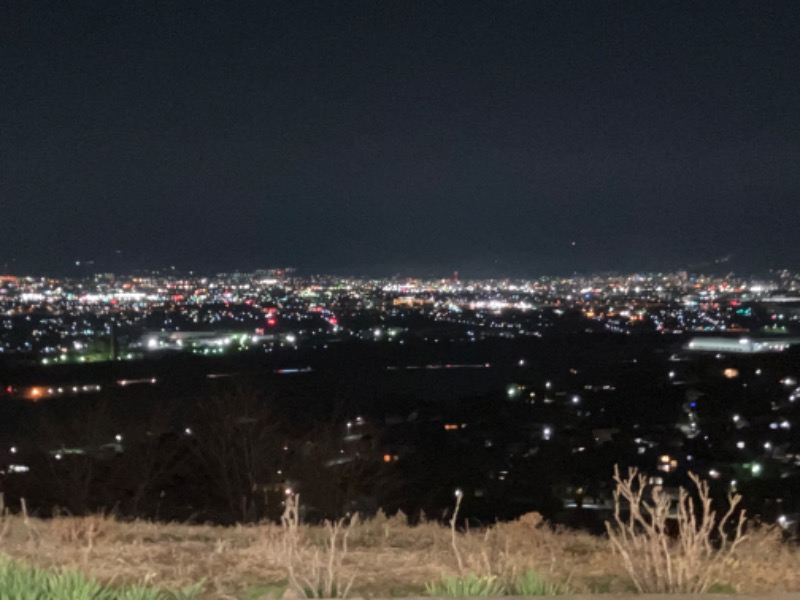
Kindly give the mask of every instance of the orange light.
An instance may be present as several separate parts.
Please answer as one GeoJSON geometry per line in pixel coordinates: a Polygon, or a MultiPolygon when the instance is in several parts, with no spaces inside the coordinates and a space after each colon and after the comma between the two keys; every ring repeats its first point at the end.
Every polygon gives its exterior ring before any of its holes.
{"type": "Polygon", "coordinates": [[[390,454],[387,454],[383,455],[383,460],[385,463],[389,463],[392,462],[392,457],[390,454]]]}

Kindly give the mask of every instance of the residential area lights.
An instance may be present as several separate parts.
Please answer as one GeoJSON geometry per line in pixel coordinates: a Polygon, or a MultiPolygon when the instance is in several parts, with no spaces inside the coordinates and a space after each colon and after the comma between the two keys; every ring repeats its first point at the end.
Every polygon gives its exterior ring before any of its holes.
{"type": "MultiPolygon", "coordinates": [[[[102,273],[80,279],[9,276],[0,277],[0,353],[35,354],[43,365],[119,360],[137,360],[150,351],[183,351],[209,355],[266,348],[279,341],[294,345],[319,336],[370,337],[375,341],[404,344],[403,327],[388,322],[414,313],[434,323],[461,325],[468,329],[467,337],[475,340],[488,337],[536,337],[546,334],[564,315],[579,314],[599,330],[626,335],[644,330],[664,334],[738,335],[736,343],[740,352],[779,352],[797,341],[785,335],[800,323],[800,274],[780,270],[764,278],[753,279],[682,272],[486,280],[395,278],[374,279],[318,275],[300,276],[291,269],[265,269],[249,273],[185,274],[170,270],[129,275],[102,273]],[[361,310],[373,311],[383,323],[366,329],[351,318],[361,310]],[[754,318],[762,320],[769,335],[785,337],[780,341],[752,336],[754,318]]],[[[699,338],[686,346],[701,351],[715,344],[699,338]]]]}

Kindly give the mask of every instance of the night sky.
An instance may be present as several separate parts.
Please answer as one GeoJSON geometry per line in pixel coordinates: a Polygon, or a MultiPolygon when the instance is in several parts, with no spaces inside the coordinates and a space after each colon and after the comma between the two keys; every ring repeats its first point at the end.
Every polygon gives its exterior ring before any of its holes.
{"type": "Polygon", "coordinates": [[[104,0],[95,2],[0,0],[0,272],[64,274],[170,266],[207,272],[292,265],[306,273],[440,275],[459,270],[462,276],[528,276],[593,271],[640,271],[705,267],[726,256],[738,269],[800,268],[800,2],[554,1],[277,1],[237,2],[104,0]]]}

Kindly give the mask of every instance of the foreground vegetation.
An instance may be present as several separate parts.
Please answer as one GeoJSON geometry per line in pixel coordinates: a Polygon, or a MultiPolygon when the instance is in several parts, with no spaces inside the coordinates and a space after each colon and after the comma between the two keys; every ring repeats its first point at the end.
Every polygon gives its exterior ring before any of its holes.
{"type": "Polygon", "coordinates": [[[800,550],[780,538],[780,531],[748,525],[743,514],[736,511],[737,497],[718,515],[711,505],[703,482],[696,480],[696,490],[683,491],[675,502],[658,490],[647,489],[636,473],[617,475],[617,511],[605,537],[551,527],[535,512],[516,520],[479,529],[458,529],[454,518],[449,523],[425,522],[410,527],[402,514],[313,525],[300,523],[297,498],[289,496],[282,522],[230,527],[119,521],[109,516],[64,517],[42,520],[4,513],[0,519],[0,598],[83,599],[101,600],[203,598],[236,599],[363,596],[380,597],[423,595],[449,596],[552,595],[571,593],[650,592],[800,592],[800,550]],[[7,591],[28,588],[42,592],[23,595],[7,591]]]}
{"type": "Polygon", "coordinates": [[[63,569],[57,570],[32,567],[3,557],[0,561],[0,600],[189,600],[196,598],[202,586],[202,582],[179,590],[156,589],[138,585],[128,585],[117,587],[110,585],[102,585],[79,572],[63,569]]]}

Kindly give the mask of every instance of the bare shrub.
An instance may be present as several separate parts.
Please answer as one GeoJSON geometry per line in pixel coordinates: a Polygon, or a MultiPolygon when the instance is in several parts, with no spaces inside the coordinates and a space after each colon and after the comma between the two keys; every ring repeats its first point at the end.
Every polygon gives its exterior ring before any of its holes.
{"type": "Polygon", "coordinates": [[[106,518],[102,515],[92,515],[85,517],[59,517],[54,519],[52,526],[54,531],[62,543],[72,545],[92,545],[99,538],[105,535],[106,523],[106,518]]]}
{"type": "Polygon", "coordinates": [[[37,544],[40,536],[37,527],[33,525],[33,523],[28,514],[27,505],[25,498],[21,498],[20,501],[22,520],[27,536],[28,546],[37,544]]]}
{"type": "Polygon", "coordinates": [[[9,532],[11,524],[11,519],[5,506],[4,499],[4,494],[0,491],[0,542],[2,542],[9,532]]]}
{"type": "Polygon", "coordinates": [[[377,551],[390,548],[402,547],[409,544],[414,545],[415,543],[409,534],[416,531],[409,525],[407,517],[401,510],[389,517],[383,510],[378,510],[374,516],[367,518],[359,518],[350,530],[349,545],[353,548],[371,548],[377,551]]]}
{"type": "Polygon", "coordinates": [[[456,494],[456,503],[452,517],[449,523],[451,531],[451,539],[452,547],[457,564],[459,573],[460,575],[464,575],[464,565],[462,556],[458,546],[457,539],[458,535],[456,529],[457,518],[461,504],[463,493],[459,491],[456,494]]]}
{"type": "Polygon", "coordinates": [[[282,548],[281,557],[288,576],[290,586],[299,596],[307,598],[346,598],[353,584],[354,574],[348,578],[344,575],[343,562],[348,553],[348,537],[358,517],[354,517],[348,525],[342,520],[333,522],[325,521],[323,525],[325,534],[323,550],[307,543],[301,536],[299,525],[299,495],[288,495],[286,499],[285,510],[281,520],[282,529],[281,536],[282,548]]]}
{"type": "Polygon", "coordinates": [[[705,593],[713,583],[717,583],[732,563],[736,549],[744,540],[745,512],[736,510],[742,497],[729,493],[727,511],[719,518],[713,509],[708,484],[695,475],[689,474],[696,490],[697,501],[685,488],[680,488],[675,502],[659,487],[648,488],[644,476],[630,468],[626,478],[615,468],[615,510],[613,522],[606,522],[608,535],[613,549],[639,592],[644,593],[705,593]]]}
{"type": "Polygon", "coordinates": [[[81,563],[84,565],[88,564],[90,556],[98,539],[105,535],[106,525],[106,517],[102,515],[91,515],[84,517],[60,517],[53,520],[52,527],[55,533],[63,544],[77,548],[80,554],[81,563]]]}

